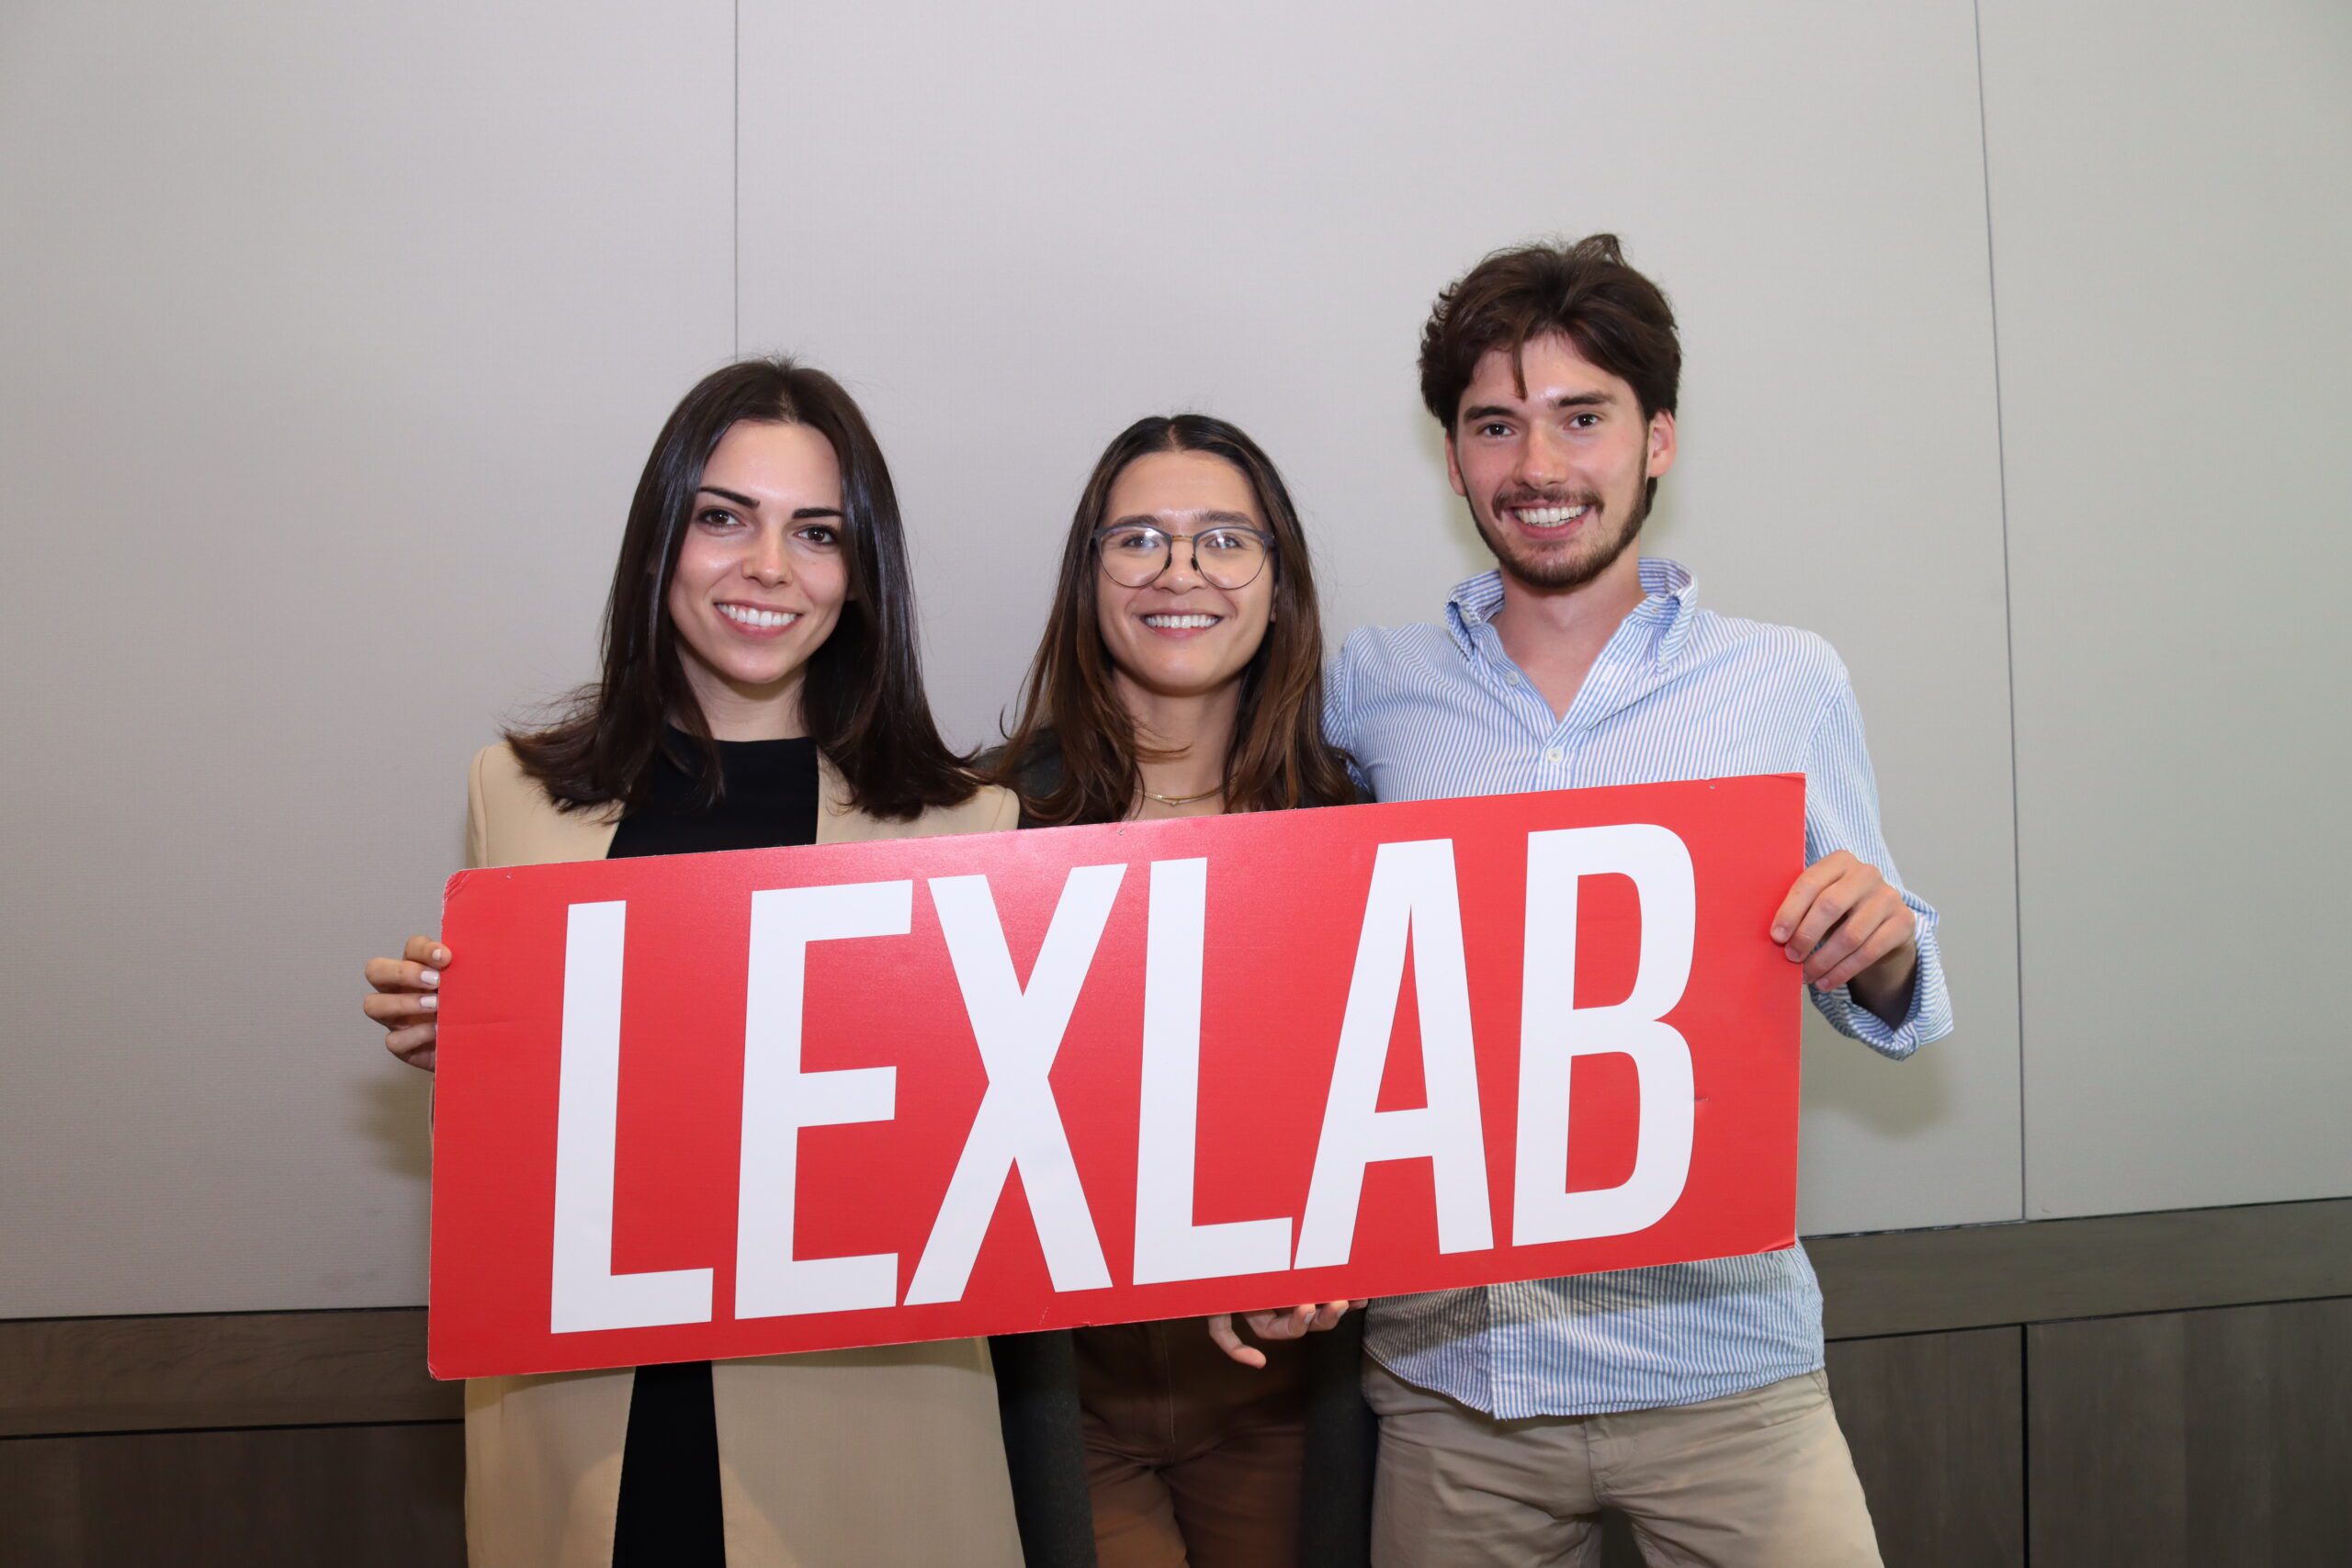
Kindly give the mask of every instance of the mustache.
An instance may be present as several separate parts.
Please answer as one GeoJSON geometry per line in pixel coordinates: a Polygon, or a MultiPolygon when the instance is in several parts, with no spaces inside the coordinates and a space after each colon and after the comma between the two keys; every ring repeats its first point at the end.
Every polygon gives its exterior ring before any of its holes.
{"type": "Polygon", "coordinates": [[[1546,506],[1585,506],[1597,510],[1603,508],[1602,497],[1592,491],[1514,490],[1496,493],[1492,504],[1498,511],[1507,508],[1546,506]]]}

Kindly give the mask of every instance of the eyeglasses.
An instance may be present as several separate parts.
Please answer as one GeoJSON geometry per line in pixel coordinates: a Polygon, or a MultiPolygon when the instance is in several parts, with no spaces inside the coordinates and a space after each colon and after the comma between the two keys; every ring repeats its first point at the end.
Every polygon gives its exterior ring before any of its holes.
{"type": "Polygon", "coordinates": [[[1169,569],[1175,542],[1189,542],[1193,571],[1214,587],[1231,592],[1247,586],[1261,573],[1275,547],[1271,534],[1241,525],[1222,525],[1192,534],[1171,534],[1151,525],[1126,524],[1101,529],[1092,537],[1104,571],[1118,585],[1136,590],[1150,586],[1169,569]]]}

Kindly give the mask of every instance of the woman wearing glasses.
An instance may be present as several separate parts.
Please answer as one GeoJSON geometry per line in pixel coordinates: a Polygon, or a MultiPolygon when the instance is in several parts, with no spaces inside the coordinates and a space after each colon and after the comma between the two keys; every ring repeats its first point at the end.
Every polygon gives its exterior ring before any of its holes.
{"type": "MultiPolygon", "coordinates": [[[[1295,507],[1274,467],[1249,435],[1224,421],[1192,414],[1140,420],[1110,443],[1083,491],[1066,542],[1055,602],[998,773],[1022,795],[1023,826],[1097,823],[1342,804],[1356,799],[1343,757],[1324,741],[1320,725],[1321,631],[1308,555],[1295,507]]],[[[1250,1316],[1250,1343],[1227,1318],[1146,1323],[993,1341],[1023,1540],[1033,1563],[1099,1562],[1101,1568],[1283,1568],[1363,1563],[1375,1427],[1360,1394],[1361,1321],[1343,1302],[1250,1316]]]]}
{"type": "MultiPolygon", "coordinates": [[[[940,740],[921,686],[906,553],[890,476],[861,412],[837,382],[791,360],[752,359],[716,371],[687,394],[659,435],[630,506],[607,609],[603,675],[552,728],[516,731],[476,757],[470,780],[469,862],[499,865],[990,830],[1014,826],[1015,801],[979,781],[940,740]]],[[[1014,1568],[1022,1562],[989,1362],[983,1344],[964,1340],[862,1350],[470,1382],[467,1389],[467,1529],[473,1568],[662,1564],[663,1568],[792,1568],[792,1564],[1014,1568]]],[[[458,955],[422,936],[400,958],[369,961],[368,1010],[402,1060],[433,1066],[439,971],[458,955]]]]}

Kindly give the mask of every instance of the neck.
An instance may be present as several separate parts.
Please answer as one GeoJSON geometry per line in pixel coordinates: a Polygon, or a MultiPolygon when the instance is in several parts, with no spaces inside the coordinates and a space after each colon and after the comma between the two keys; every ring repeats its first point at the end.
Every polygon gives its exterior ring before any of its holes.
{"type": "Polygon", "coordinates": [[[807,735],[800,702],[801,680],[797,671],[779,687],[744,687],[689,663],[686,680],[714,740],[748,741],[802,738],[807,735]]]}
{"type": "Polygon", "coordinates": [[[1209,693],[1176,695],[1153,692],[1120,673],[1115,678],[1122,702],[1134,723],[1140,749],[1147,754],[1138,762],[1143,789],[1148,793],[1138,816],[1214,813],[1223,807],[1218,796],[1238,714],[1241,682],[1237,679],[1209,693]],[[1192,795],[1205,797],[1176,808],[1148,798],[1151,794],[1181,800],[1192,795]]]}
{"type": "Polygon", "coordinates": [[[1646,596],[1640,580],[1637,552],[1629,547],[1597,577],[1569,588],[1548,588],[1521,581],[1506,568],[1502,570],[1503,602],[1492,618],[1507,653],[1525,669],[1570,662],[1589,663],[1646,596]]]}

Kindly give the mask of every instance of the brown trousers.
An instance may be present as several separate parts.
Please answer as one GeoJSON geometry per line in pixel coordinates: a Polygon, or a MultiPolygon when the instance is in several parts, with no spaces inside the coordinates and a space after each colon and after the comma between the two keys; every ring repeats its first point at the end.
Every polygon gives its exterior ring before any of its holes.
{"type": "Polygon", "coordinates": [[[1074,1335],[1090,1494],[1100,1568],[1296,1568],[1305,1445],[1305,1359],[1300,1342],[1260,1343],[1269,1366],[1256,1371],[1234,1362],[1215,1346],[1200,1318],[1079,1329],[1074,1335]]]}
{"type": "Polygon", "coordinates": [[[1589,1568],[1600,1562],[1599,1508],[1609,1506],[1625,1514],[1650,1568],[1881,1568],[1875,1537],[1849,1453],[1831,1407],[1826,1376],[1818,1371],[1699,1404],[1615,1414],[1503,1421],[1405,1382],[1367,1358],[1364,1393],[1381,1419],[1381,1449],[1374,1500],[1373,1568],[1589,1568]]]}

